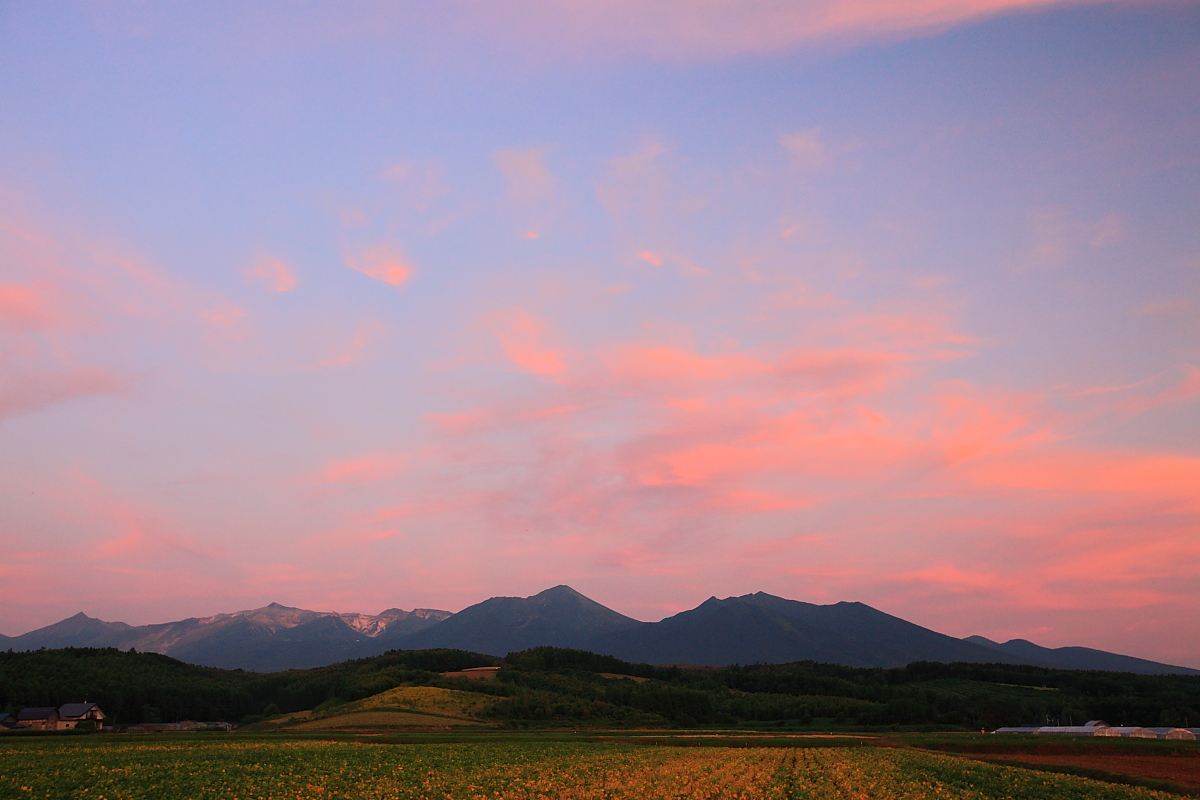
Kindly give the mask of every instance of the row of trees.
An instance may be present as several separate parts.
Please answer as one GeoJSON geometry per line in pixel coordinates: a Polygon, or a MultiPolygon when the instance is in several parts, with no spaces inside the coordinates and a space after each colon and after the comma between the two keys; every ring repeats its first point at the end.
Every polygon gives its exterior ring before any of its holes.
{"type": "Polygon", "coordinates": [[[162,655],[102,649],[70,649],[0,654],[0,710],[92,700],[118,723],[194,720],[238,720],[277,710],[285,713],[364,698],[400,685],[432,685],[493,694],[500,698],[489,712],[493,718],[518,725],[569,722],[608,724],[766,724],[838,726],[937,725],[979,729],[1030,722],[1080,723],[1094,717],[1115,724],[1200,725],[1200,676],[1146,676],[1001,665],[915,663],[900,669],[861,669],[809,662],[699,670],[626,663],[612,657],[558,648],[536,648],[508,656],[496,682],[443,677],[441,673],[502,663],[500,659],[452,650],[398,651],[321,668],[262,674],[191,666],[162,655]]]}

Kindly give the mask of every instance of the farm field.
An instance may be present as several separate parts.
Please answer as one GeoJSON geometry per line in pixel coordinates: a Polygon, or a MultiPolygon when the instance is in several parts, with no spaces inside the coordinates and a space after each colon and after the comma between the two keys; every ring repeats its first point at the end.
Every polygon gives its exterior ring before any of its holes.
{"type": "Polygon", "coordinates": [[[1172,782],[1193,790],[1200,790],[1200,753],[1195,756],[1138,754],[1014,754],[1002,760],[1030,764],[1054,766],[1079,767],[1138,777],[1172,782]]]}
{"type": "Polygon", "coordinates": [[[795,798],[870,798],[916,800],[923,798],[1070,798],[1106,800],[1173,797],[1149,790],[978,762],[960,757],[899,749],[806,747],[800,748],[646,747],[610,744],[509,741],[463,744],[384,744],[361,740],[348,741],[174,737],[119,739],[97,737],[85,739],[29,739],[0,742],[0,798],[139,798],[362,798],[366,800],[509,800],[545,798],[596,800],[675,798],[791,800],[795,798]]]}

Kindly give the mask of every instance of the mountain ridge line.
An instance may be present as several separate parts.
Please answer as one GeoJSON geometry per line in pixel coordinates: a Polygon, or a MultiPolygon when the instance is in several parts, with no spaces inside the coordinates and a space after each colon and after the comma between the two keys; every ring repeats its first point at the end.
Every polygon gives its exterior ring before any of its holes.
{"type": "Polygon", "coordinates": [[[895,667],[918,661],[1004,663],[1155,674],[1199,674],[1199,670],[1083,647],[1044,648],[1021,638],[999,643],[978,635],[958,639],[915,624],[853,600],[819,606],[759,592],[720,599],[713,595],[696,607],[654,622],[642,622],[610,609],[562,583],[529,597],[495,596],[454,613],[435,609],[386,609],[377,615],[348,612],[319,612],[272,603],[264,607],[138,626],[95,619],[81,612],[59,622],[13,637],[0,636],[0,649],[29,650],[69,647],[112,647],[162,653],[197,665],[267,672],[321,666],[396,650],[452,648],[498,656],[543,645],[581,649],[642,663],[687,663],[712,666],[809,660],[858,667],[895,667]]]}

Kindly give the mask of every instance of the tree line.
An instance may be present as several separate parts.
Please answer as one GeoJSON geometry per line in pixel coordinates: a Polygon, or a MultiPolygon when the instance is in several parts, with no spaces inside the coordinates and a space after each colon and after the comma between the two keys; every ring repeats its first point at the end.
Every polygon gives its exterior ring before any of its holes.
{"type": "Polygon", "coordinates": [[[704,669],[631,664],[609,656],[560,648],[540,647],[498,658],[455,650],[398,651],[319,668],[266,673],[198,667],[158,654],[83,648],[0,653],[0,710],[14,712],[25,706],[54,706],[86,700],[96,702],[116,724],[194,720],[249,720],[265,713],[306,710],[361,699],[401,685],[432,685],[490,694],[499,698],[487,713],[492,719],[514,726],[569,724],[854,728],[895,726],[976,729],[1027,723],[1079,724],[1096,717],[1114,725],[1200,725],[1200,676],[1151,676],[999,664],[947,664],[919,662],[895,669],[863,669],[811,662],[704,669]],[[504,665],[494,682],[442,676],[471,667],[504,665]]]}

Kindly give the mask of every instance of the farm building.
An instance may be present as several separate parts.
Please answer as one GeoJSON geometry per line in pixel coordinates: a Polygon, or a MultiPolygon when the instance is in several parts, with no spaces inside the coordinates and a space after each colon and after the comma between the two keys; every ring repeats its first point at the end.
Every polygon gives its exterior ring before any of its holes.
{"type": "Polygon", "coordinates": [[[56,729],[71,729],[83,722],[92,722],[97,728],[102,726],[105,716],[95,703],[86,702],[66,704],[58,709],[59,719],[56,729]]]}
{"type": "Polygon", "coordinates": [[[0,729],[17,729],[26,727],[17,721],[16,717],[9,713],[0,713],[0,729]]]}
{"type": "Polygon", "coordinates": [[[1157,735],[1151,730],[1147,728],[1136,726],[1118,726],[1111,729],[1121,736],[1127,738],[1157,739],[1157,735]]]}
{"type": "Polygon", "coordinates": [[[1119,737],[1120,733],[1106,725],[1085,725],[1081,726],[1044,726],[1035,730],[1036,734],[1057,735],[1095,736],[1100,737],[1119,737]]]}
{"type": "Polygon", "coordinates": [[[1191,740],[1200,739],[1200,729],[1190,729],[1163,727],[1151,728],[1132,726],[1112,727],[1099,720],[1092,720],[1081,726],[1036,726],[1028,725],[998,728],[992,733],[1005,734],[1031,733],[1035,734],[1116,737],[1151,739],[1191,740]]]}
{"type": "Polygon", "coordinates": [[[1117,730],[1112,728],[1101,720],[1091,720],[1083,725],[1055,726],[1024,726],[999,728],[993,733],[1031,733],[1043,735],[1107,736],[1116,737],[1121,735],[1117,730]]]}
{"type": "Polygon", "coordinates": [[[1188,730],[1183,728],[1159,727],[1148,728],[1160,739],[1175,740],[1196,740],[1197,738],[1195,734],[1188,730]]]}
{"type": "Polygon", "coordinates": [[[58,709],[51,707],[31,707],[22,709],[18,714],[17,718],[20,723],[31,729],[44,730],[56,730],[59,719],[58,709]]]}
{"type": "Polygon", "coordinates": [[[80,723],[87,722],[92,723],[97,727],[101,727],[106,717],[94,702],[64,704],[61,708],[45,707],[28,707],[19,712],[17,721],[26,727],[38,730],[64,730],[76,728],[80,723]]]}

